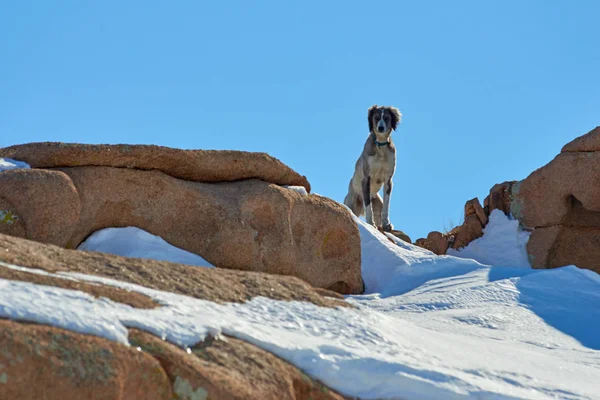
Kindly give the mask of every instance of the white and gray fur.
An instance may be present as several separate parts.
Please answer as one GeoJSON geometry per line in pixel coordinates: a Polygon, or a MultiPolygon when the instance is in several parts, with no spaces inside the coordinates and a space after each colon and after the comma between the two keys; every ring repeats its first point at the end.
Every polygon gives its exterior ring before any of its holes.
{"type": "Polygon", "coordinates": [[[402,115],[396,107],[372,105],[368,110],[369,136],[365,143],[362,153],[356,163],[354,174],[350,182],[347,195],[344,200],[344,204],[349,207],[356,216],[366,215],[366,222],[386,231],[394,230],[389,218],[390,199],[393,185],[392,180],[396,166],[396,150],[391,138],[391,134],[401,120],[402,115]],[[382,200],[378,192],[384,186],[384,195],[382,200]]]}

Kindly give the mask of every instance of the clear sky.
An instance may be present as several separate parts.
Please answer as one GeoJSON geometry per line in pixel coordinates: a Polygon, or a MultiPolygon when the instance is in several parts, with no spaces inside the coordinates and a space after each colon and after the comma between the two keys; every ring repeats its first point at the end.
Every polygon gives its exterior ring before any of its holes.
{"type": "Polygon", "coordinates": [[[366,109],[374,103],[399,106],[405,118],[393,136],[398,148],[398,161],[390,213],[392,222],[414,239],[460,222],[465,201],[478,196],[482,202],[493,184],[523,178],[552,159],[565,143],[600,125],[600,2],[592,0],[430,1],[149,1],[43,1],[4,1],[0,7],[0,146],[36,141],[153,144],[189,149],[232,149],[268,152],[308,177],[315,192],[342,202],[356,161],[368,134],[366,109]]]}

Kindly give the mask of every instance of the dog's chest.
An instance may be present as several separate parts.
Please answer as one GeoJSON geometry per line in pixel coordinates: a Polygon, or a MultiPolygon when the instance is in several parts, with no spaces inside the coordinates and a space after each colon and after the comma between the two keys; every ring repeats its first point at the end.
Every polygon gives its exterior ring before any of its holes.
{"type": "Polygon", "coordinates": [[[378,151],[373,155],[368,157],[369,169],[369,173],[371,180],[374,184],[383,184],[386,180],[390,178],[393,173],[395,165],[394,154],[390,151],[378,151]]]}

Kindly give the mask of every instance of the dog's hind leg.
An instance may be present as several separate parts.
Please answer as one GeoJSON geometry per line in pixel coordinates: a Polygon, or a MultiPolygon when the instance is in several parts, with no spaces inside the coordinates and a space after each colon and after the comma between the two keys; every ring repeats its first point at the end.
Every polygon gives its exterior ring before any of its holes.
{"type": "Polygon", "coordinates": [[[382,199],[379,194],[380,193],[376,193],[375,195],[371,197],[371,201],[373,212],[373,221],[376,227],[381,228],[382,226],[382,219],[383,203],[382,199]]]}
{"type": "Polygon", "coordinates": [[[364,212],[364,206],[362,196],[358,195],[353,189],[351,185],[350,185],[348,193],[344,200],[344,204],[349,207],[355,216],[360,217],[364,212]]]}

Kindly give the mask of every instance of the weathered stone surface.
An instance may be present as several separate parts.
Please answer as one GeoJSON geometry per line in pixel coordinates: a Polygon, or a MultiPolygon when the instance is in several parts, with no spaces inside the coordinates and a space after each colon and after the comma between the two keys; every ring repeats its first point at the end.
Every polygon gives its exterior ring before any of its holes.
{"type": "MultiPolygon", "coordinates": [[[[148,259],[127,258],[103,253],[69,250],[15,237],[0,234],[0,261],[25,267],[41,269],[50,272],[75,272],[106,277],[155,289],[172,292],[218,303],[231,302],[244,302],[258,296],[281,300],[305,301],[326,307],[349,306],[346,302],[333,297],[329,292],[317,291],[302,280],[289,276],[270,275],[261,273],[220,269],[211,269],[148,259]],[[321,294],[329,296],[324,298],[321,294]]],[[[140,304],[133,303],[133,295],[117,301],[131,304],[140,307],[140,304]]],[[[8,279],[23,280],[11,275],[5,271],[5,275],[8,279]]],[[[46,281],[38,281],[42,284],[59,285],[46,281]]],[[[7,268],[0,266],[0,271],[7,268]]],[[[26,280],[33,281],[33,277],[26,280]]]]}
{"type": "Polygon", "coordinates": [[[342,399],[343,397],[316,382],[296,368],[273,355],[252,345],[237,339],[229,337],[214,338],[210,337],[192,348],[192,354],[147,333],[132,329],[128,335],[133,346],[138,346],[158,359],[170,378],[174,393],[181,399],[244,399],[285,400],[308,399],[318,400],[323,399],[342,399]]]}
{"type": "Polygon", "coordinates": [[[598,126],[586,134],[577,138],[564,146],[560,152],[591,152],[600,151],[600,126],[598,126]]]}
{"type": "Polygon", "coordinates": [[[465,218],[465,222],[461,225],[455,238],[455,240],[452,246],[455,249],[459,249],[465,247],[472,241],[482,236],[483,236],[483,227],[477,215],[473,214],[465,218]]]}
{"type": "Polygon", "coordinates": [[[402,240],[408,243],[411,243],[412,245],[412,242],[409,236],[402,231],[398,230],[393,230],[389,232],[389,233],[402,240]]]}
{"type": "Polygon", "coordinates": [[[160,172],[101,167],[74,167],[59,170],[71,178],[81,199],[82,206],[79,220],[68,243],[68,248],[76,248],[88,235],[101,228],[134,226],[159,236],[175,246],[198,254],[217,267],[296,276],[317,287],[355,294],[363,291],[360,263],[360,238],[357,226],[348,210],[332,200],[316,195],[303,195],[295,191],[257,180],[250,180],[215,184],[191,182],[173,178],[160,172]]]}
{"type": "Polygon", "coordinates": [[[40,325],[24,324],[0,319],[0,399],[38,400],[43,399],[78,400],[84,399],[97,400],[131,400],[135,399],[160,400],[173,400],[169,378],[157,360],[148,354],[126,346],[97,337],[73,333],[62,329],[40,325]]]}
{"type": "MultiPolygon", "coordinates": [[[[53,286],[68,289],[82,291],[92,295],[97,298],[104,297],[116,302],[127,304],[133,307],[140,308],[154,308],[160,306],[150,298],[142,294],[126,290],[111,286],[82,282],[78,280],[44,275],[16,269],[0,264],[0,279],[27,282],[33,283],[39,285],[53,286]]],[[[3,249],[9,251],[12,249],[3,249]]]]}
{"type": "Polygon", "coordinates": [[[494,209],[498,209],[502,211],[507,215],[512,211],[510,210],[512,199],[512,187],[517,181],[507,181],[502,183],[494,185],[490,190],[489,195],[485,198],[484,203],[484,210],[486,215],[489,216],[494,209]]]}
{"type": "Polygon", "coordinates": [[[0,172],[0,210],[4,215],[1,219],[5,222],[0,224],[0,233],[14,234],[45,243],[49,243],[61,246],[66,245],[77,223],[81,206],[77,192],[69,177],[62,172],[54,171],[30,169],[17,169],[0,172]],[[6,224],[7,212],[11,213],[12,220],[16,218],[17,225],[6,224]]]}
{"type": "Polygon", "coordinates": [[[431,231],[428,235],[426,239],[421,238],[416,241],[415,244],[428,250],[429,250],[438,255],[446,254],[449,244],[447,236],[446,236],[441,233],[436,231],[431,231]]]}
{"type": "Polygon", "coordinates": [[[16,207],[4,200],[0,196],[0,233],[21,237],[27,237],[27,233],[26,229],[25,224],[22,218],[18,215],[16,207]]]}
{"type": "Polygon", "coordinates": [[[0,149],[0,156],[26,162],[34,168],[47,168],[89,166],[101,166],[139,169],[144,170],[158,170],[176,178],[199,182],[213,182],[234,181],[248,179],[257,179],[281,185],[304,186],[310,193],[310,186],[306,178],[300,175],[277,159],[265,153],[217,150],[184,150],[152,145],[94,145],[70,143],[45,142],[17,145],[0,149]]]}
{"type": "Polygon", "coordinates": [[[600,227],[592,229],[577,227],[565,227],[561,228],[556,239],[551,248],[550,255],[547,261],[546,268],[554,268],[569,265],[575,265],[580,268],[585,268],[600,273],[600,227]]]}
{"type": "Polygon", "coordinates": [[[479,201],[478,198],[474,198],[466,202],[465,207],[465,213],[464,211],[465,218],[471,215],[476,215],[483,226],[487,225],[488,221],[488,217],[485,213],[484,210],[479,201]]]}
{"type": "Polygon", "coordinates": [[[511,213],[527,227],[541,227],[561,224],[563,220],[572,208],[573,198],[580,202],[585,209],[596,212],[600,210],[600,152],[592,153],[563,153],[559,155],[547,165],[535,171],[524,180],[514,185],[512,189],[513,201],[511,205],[511,213]]]}
{"type": "Polygon", "coordinates": [[[562,228],[561,226],[552,226],[548,227],[544,227],[536,228],[531,234],[527,244],[527,251],[529,260],[532,267],[538,269],[543,269],[547,267],[552,256],[551,254],[551,250],[562,228]]]}

